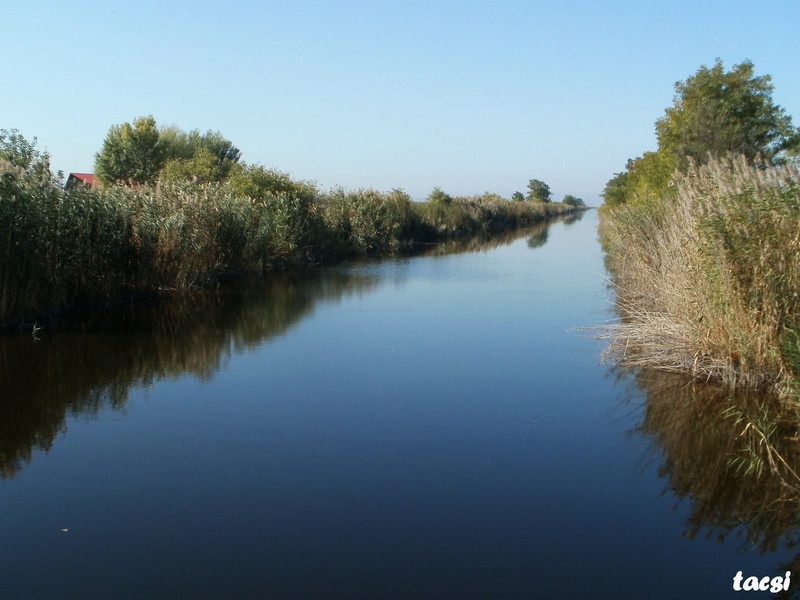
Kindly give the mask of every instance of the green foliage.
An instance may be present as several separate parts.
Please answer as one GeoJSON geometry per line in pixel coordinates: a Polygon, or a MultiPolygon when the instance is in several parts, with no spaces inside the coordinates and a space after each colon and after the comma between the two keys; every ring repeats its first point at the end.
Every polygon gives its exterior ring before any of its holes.
{"type": "Polygon", "coordinates": [[[437,186],[432,191],[427,198],[427,202],[434,204],[448,204],[452,203],[453,199],[449,194],[445,193],[442,189],[437,186]]]}
{"type": "Polygon", "coordinates": [[[575,207],[582,207],[586,206],[585,202],[580,198],[576,197],[572,195],[565,195],[562,201],[565,204],[575,207]]]}
{"type": "Polygon", "coordinates": [[[693,164],[704,164],[711,158],[721,158],[727,155],[744,157],[752,163],[762,167],[781,163],[786,157],[800,152],[800,134],[783,108],[773,103],[771,77],[755,76],[752,62],[745,61],[726,72],[719,58],[711,68],[704,66],[685,81],[676,83],[673,104],[656,123],[658,150],[646,153],[634,160],[629,160],[624,173],[617,173],[607,184],[603,194],[606,205],[613,206],[628,202],[641,204],[668,195],[670,181],[676,171],[685,172],[693,164]]]}
{"type": "Polygon", "coordinates": [[[196,183],[207,183],[220,180],[217,171],[213,155],[205,148],[200,148],[189,158],[173,158],[166,161],[159,175],[160,180],[165,180],[192,181],[196,183]]]}
{"type": "Polygon", "coordinates": [[[684,170],[691,160],[702,165],[710,156],[743,155],[753,163],[758,157],[767,163],[779,162],[783,152],[800,146],[800,136],[783,109],[772,101],[773,87],[769,76],[755,76],[753,64],[747,60],[728,71],[724,70],[721,60],[717,59],[713,67],[702,66],[696,74],[685,81],[676,83],[674,103],[656,123],[659,151],[668,154],[684,170]]]}
{"type": "MultiPolygon", "coordinates": [[[[125,163],[129,158],[122,149],[137,149],[150,156],[118,181],[139,185],[77,186],[67,191],[49,172],[46,161],[35,152],[35,145],[17,134],[3,133],[0,166],[0,328],[27,318],[45,318],[62,310],[170,290],[183,290],[211,284],[231,275],[262,272],[271,268],[336,260],[342,257],[391,253],[405,247],[494,232],[570,212],[574,208],[559,204],[509,202],[492,193],[456,199],[436,188],[427,203],[416,203],[401,189],[386,194],[373,190],[318,192],[314,186],[265,167],[234,163],[226,181],[215,181],[214,171],[221,163],[200,134],[167,130],[162,140],[151,117],[112,128],[106,144],[121,151],[102,155],[125,163]],[[154,184],[143,177],[155,155],[168,156],[154,184]]],[[[225,155],[233,162],[238,151],[225,155]]]]}
{"type": "Polygon", "coordinates": [[[371,189],[365,189],[348,192],[338,189],[326,195],[320,203],[320,211],[326,234],[321,243],[323,254],[344,255],[363,255],[389,251],[397,242],[397,235],[401,226],[400,216],[407,211],[406,200],[397,196],[389,197],[371,189]]]}
{"type": "Polygon", "coordinates": [[[201,183],[226,180],[241,157],[241,152],[218,132],[209,131],[203,134],[196,130],[185,132],[173,126],[159,130],[153,116],[135,118],[133,122],[111,126],[104,142],[102,150],[96,155],[95,174],[100,182],[105,184],[125,183],[129,185],[153,183],[160,178],[168,180],[183,180],[201,183]]]}
{"type": "Polygon", "coordinates": [[[629,171],[625,171],[614,174],[614,177],[607,182],[601,195],[604,200],[604,204],[609,207],[617,206],[625,203],[629,196],[628,187],[629,171]]]}
{"type": "Polygon", "coordinates": [[[294,180],[287,174],[276,169],[272,169],[259,165],[249,165],[241,162],[233,167],[228,181],[237,195],[258,200],[262,200],[272,194],[286,193],[306,197],[316,197],[317,191],[313,184],[294,180]]]}
{"type": "Polygon", "coordinates": [[[604,192],[604,199],[611,205],[623,202],[641,203],[659,199],[668,193],[670,181],[676,166],[669,154],[658,152],[646,152],[640,157],[628,161],[626,172],[617,175],[608,183],[604,192]]]}
{"type": "Polygon", "coordinates": [[[151,116],[135,118],[132,124],[128,122],[110,127],[100,152],[95,157],[95,174],[99,181],[106,184],[118,183],[139,184],[154,182],[161,169],[165,158],[163,148],[159,143],[159,134],[155,119],[151,116]]]}
{"type": "Polygon", "coordinates": [[[551,201],[551,191],[549,186],[541,180],[535,179],[531,179],[528,184],[528,189],[527,200],[530,202],[544,202],[546,203],[551,201]]]}
{"type": "Polygon", "coordinates": [[[512,201],[518,202],[522,202],[525,201],[525,197],[521,192],[517,191],[515,191],[512,195],[512,201]]]}
{"type": "Polygon", "coordinates": [[[203,134],[196,130],[185,132],[173,126],[159,130],[159,143],[163,146],[166,159],[166,163],[160,174],[160,178],[191,180],[199,182],[223,181],[228,177],[241,156],[241,152],[218,132],[209,131],[203,134]]]}
{"type": "Polygon", "coordinates": [[[31,165],[40,161],[42,157],[36,149],[37,139],[34,137],[32,141],[28,141],[17,129],[0,129],[0,158],[5,160],[12,164],[25,170],[29,169],[31,165]]]}

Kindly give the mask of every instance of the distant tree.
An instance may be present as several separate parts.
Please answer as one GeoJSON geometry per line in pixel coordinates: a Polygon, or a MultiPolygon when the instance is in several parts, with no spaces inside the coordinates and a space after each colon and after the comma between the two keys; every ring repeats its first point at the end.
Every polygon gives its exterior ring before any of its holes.
{"type": "Polygon", "coordinates": [[[512,201],[516,201],[521,202],[525,200],[525,196],[520,192],[519,191],[515,191],[512,196],[512,201]]]}
{"type": "Polygon", "coordinates": [[[448,204],[452,202],[453,198],[449,194],[445,193],[442,189],[437,186],[427,197],[427,201],[431,203],[448,204]]]}
{"type": "Polygon", "coordinates": [[[17,129],[0,129],[0,158],[4,159],[18,167],[26,170],[34,163],[40,160],[41,156],[36,148],[37,138],[35,137],[30,141],[25,138],[17,129]]]}
{"type": "Polygon", "coordinates": [[[613,178],[607,182],[602,193],[604,204],[608,206],[614,206],[619,205],[627,201],[628,195],[628,185],[629,171],[624,171],[615,174],[613,178]]]}
{"type": "Polygon", "coordinates": [[[173,179],[188,179],[201,182],[222,181],[228,178],[234,165],[240,160],[241,153],[233,144],[218,132],[209,131],[203,134],[196,130],[185,132],[173,126],[161,129],[158,142],[162,145],[166,161],[160,174],[160,178],[173,179]]]}
{"type": "Polygon", "coordinates": [[[659,152],[671,155],[676,166],[683,169],[691,159],[702,164],[711,156],[719,157],[728,154],[743,155],[753,162],[759,156],[767,162],[780,161],[784,152],[792,152],[800,149],[800,136],[785,111],[772,100],[771,76],[755,76],[753,62],[745,61],[725,72],[721,59],[717,59],[713,67],[702,66],[695,75],[675,84],[674,103],[656,123],[659,152]]]}
{"type": "Polygon", "coordinates": [[[571,206],[576,207],[586,206],[585,202],[580,198],[576,197],[572,195],[565,195],[562,201],[563,203],[571,206]]]}
{"type": "Polygon", "coordinates": [[[101,150],[95,157],[95,175],[101,183],[124,182],[130,184],[139,184],[153,182],[157,177],[164,163],[163,147],[159,142],[159,134],[155,119],[151,116],[135,118],[133,122],[113,126],[109,129],[101,150]]]}
{"type": "Polygon", "coordinates": [[[131,184],[153,183],[157,178],[190,180],[202,183],[227,179],[240,158],[242,152],[218,132],[210,131],[202,134],[197,130],[185,132],[174,126],[158,129],[154,117],[139,117],[132,122],[112,126],[105,139],[102,150],[96,155],[95,172],[98,179],[104,183],[123,182],[131,184]]]}
{"type": "Polygon", "coordinates": [[[60,171],[55,177],[50,170],[50,155],[46,152],[40,152],[37,148],[37,138],[33,137],[30,141],[26,138],[16,129],[0,129],[0,158],[23,170],[28,174],[40,179],[45,179],[53,181],[64,176],[60,171]]]}
{"type": "Polygon", "coordinates": [[[551,201],[551,191],[548,185],[542,181],[537,179],[531,179],[528,184],[528,190],[527,199],[528,201],[549,202],[551,201]]]}

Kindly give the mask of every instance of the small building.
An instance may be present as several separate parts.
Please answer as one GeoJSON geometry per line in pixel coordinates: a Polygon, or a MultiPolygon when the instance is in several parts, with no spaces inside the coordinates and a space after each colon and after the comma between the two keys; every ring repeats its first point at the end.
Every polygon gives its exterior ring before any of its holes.
{"type": "Polygon", "coordinates": [[[65,189],[68,190],[72,189],[79,185],[85,185],[89,187],[94,187],[95,178],[94,174],[88,173],[70,173],[65,184],[65,189]]]}

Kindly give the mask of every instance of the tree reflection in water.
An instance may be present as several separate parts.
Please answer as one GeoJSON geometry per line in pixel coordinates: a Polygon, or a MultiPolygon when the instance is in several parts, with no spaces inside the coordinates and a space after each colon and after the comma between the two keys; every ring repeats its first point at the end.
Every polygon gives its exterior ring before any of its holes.
{"type": "MultiPolygon", "coordinates": [[[[800,535],[800,446],[798,440],[799,408],[791,403],[753,391],[732,391],[724,387],[659,373],[638,373],[636,383],[647,395],[636,433],[650,440],[650,448],[659,464],[658,475],[667,480],[669,491],[689,502],[691,509],[685,533],[690,539],[702,534],[723,541],[732,539],[747,548],[757,548],[761,553],[782,550],[796,553],[800,535]]],[[[800,552],[784,568],[795,573],[800,572],[800,552]]],[[[793,586],[788,593],[793,597],[800,597],[800,587],[793,586]]]]}
{"type": "MultiPolygon", "coordinates": [[[[251,349],[285,332],[313,310],[316,303],[372,291],[383,283],[377,275],[378,271],[328,268],[274,272],[258,280],[231,284],[216,290],[200,291],[156,302],[144,302],[112,308],[41,329],[34,338],[30,332],[0,334],[0,478],[10,478],[31,461],[34,451],[48,451],[59,434],[66,431],[67,416],[95,416],[104,408],[124,409],[131,388],[151,385],[155,381],[191,374],[201,380],[210,380],[225,364],[232,354],[251,349]]],[[[487,238],[470,238],[415,250],[414,254],[434,255],[479,251],[509,244],[526,232],[509,231],[487,238]]],[[[537,224],[533,236],[546,236],[547,224],[537,224]]]]}
{"type": "Polygon", "coordinates": [[[38,340],[28,333],[10,334],[0,337],[0,460],[0,478],[14,476],[24,464],[30,462],[34,450],[48,451],[57,435],[65,431],[67,415],[92,416],[104,408],[122,409],[126,404],[130,388],[188,373],[207,381],[223,366],[232,353],[247,350],[285,332],[312,310],[316,302],[367,291],[378,285],[376,278],[329,270],[298,270],[274,273],[260,281],[227,286],[223,289],[198,292],[165,301],[134,304],[103,311],[86,318],[39,331],[38,340]]]}

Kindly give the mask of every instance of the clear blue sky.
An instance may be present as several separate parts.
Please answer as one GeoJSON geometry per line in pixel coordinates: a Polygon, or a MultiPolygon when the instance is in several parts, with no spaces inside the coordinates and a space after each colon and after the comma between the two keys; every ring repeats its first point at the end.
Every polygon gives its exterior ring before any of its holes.
{"type": "Polygon", "coordinates": [[[436,185],[453,194],[524,191],[529,178],[544,179],[557,196],[574,193],[594,205],[607,180],[631,158],[655,147],[654,123],[673,99],[673,85],[720,57],[727,68],[749,58],[760,75],[772,75],[775,99],[800,125],[800,1],[786,0],[757,3],[735,0],[687,3],[649,2],[410,0],[380,2],[323,0],[198,2],[189,0],[83,1],[28,0],[4,3],[0,11],[3,84],[0,96],[0,128],[15,128],[50,152],[55,170],[89,172],[109,127],[151,113],[160,125],[176,125],[184,129],[218,130],[242,150],[244,161],[275,167],[320,186],[400,188],[421,199],[436,185]]]}

